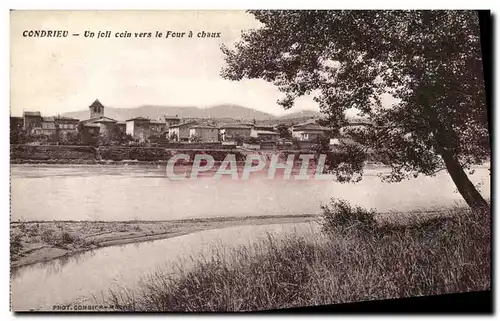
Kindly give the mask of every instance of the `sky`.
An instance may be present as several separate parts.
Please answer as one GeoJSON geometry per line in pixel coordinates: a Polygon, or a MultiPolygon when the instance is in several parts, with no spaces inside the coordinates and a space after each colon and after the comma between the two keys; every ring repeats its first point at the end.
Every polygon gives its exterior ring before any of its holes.
{"type": "Polygon", "coordinates": [[[320,110],[310,96],[300,98],[291,110],[286,111],[275,102],[283,95],[273,85],[262,80],[245,80],[237,82],[223,79],[219,74],[224,63],[220,45],[224,43],[230,45],[239,39],[242,30],[258,28],[260,23],[243,11],[34,11],[12,11],[11,16],[11,115],[20,116],[23,111],[41,111],[43,115],[54,115],[72,111],[85,110],[97,98],[107,107],[129,108],[144,105],[160,105],[208,107],[212,105],[226,103],[236,104],[277,115],[303,110],[320,110]],[[69,36],[64,38],[46,38],[24,37],[22,32],[31,30],[68,30],[69,36]],[[116,33],[152,32],[152,38],[116,38],[116,33]],[[165,33],[169,30],[173,32],[194,32],[193,38],[165,38],[165,33]],[[199,31],[221,32],[221,38],[196,38],[199,31]],[[111,31],[111,38],[96,38],[99,31],[111,31]],[[94,38],[84,36],[85,31],[95,32],[94,38]],[[163,38],[153,38],[156,31],[163,32],[163,38]],[[71,36],[76,32],[80,36],[71,36]]]}

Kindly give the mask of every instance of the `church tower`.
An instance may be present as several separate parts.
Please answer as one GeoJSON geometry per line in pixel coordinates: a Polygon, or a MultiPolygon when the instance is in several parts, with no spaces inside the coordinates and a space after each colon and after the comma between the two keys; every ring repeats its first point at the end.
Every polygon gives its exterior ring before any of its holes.
{"type": "Polygon", "coordinates": [[[97,99],[89,106],[90,110],[90,118],[96,118],[103,117],[104,115],[104,106],[100,103],[98,99],[97,99]]]}

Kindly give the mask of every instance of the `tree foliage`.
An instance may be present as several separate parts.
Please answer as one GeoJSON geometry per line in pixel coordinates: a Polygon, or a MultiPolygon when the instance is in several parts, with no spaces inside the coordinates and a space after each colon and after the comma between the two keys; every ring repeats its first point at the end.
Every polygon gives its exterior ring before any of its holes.
{"type": "Polygon", "coordinates": [[[397,181],[420,174],[433,175],[440,169],[447,169],[461,194],[470,206],[485,206],[485,202],[463,170],[489,159],[490,146],[477,12],[471,11],[258,11],[250,11],[261,24],[261,28],[244,32],[240,41],[234,44],[234,48],[222,47],[226,63],[221,75],[228,79],[259,78],[275,84],[285,97],[277,102],[285,108],[290,108],[299,96],[312,95],[324,114],[327,122],[332,129],[337,129],[346,123],[345,110],[354,107],[375,124],[364,132],[363,140],[390,161],[392,172],[388,179],[397,181]],[[384,97],[393,97],[392,105],[384,104],[384,97]]]}
{"type": "Polygon", "coordinates": [[[280,138],[283,138],[290,139],[292,136],[289,128],[290,127],[285,124],[278,124],[276,127],[278,134],[279,132],[280,138]]]}

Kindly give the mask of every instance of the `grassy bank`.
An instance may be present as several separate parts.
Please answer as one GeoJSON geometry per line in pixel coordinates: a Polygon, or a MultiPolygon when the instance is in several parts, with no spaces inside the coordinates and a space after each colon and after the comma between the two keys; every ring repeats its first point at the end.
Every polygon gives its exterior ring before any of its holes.
{"type": "Polygon", "coordinates": [[[490,289],[491,257],[490,213],[458,208],[451,210],[443,210],[442,217],[435,217],[426,221],[418,220],[402,225],[377,223],[373,218],[375,213],[336,202],[330,207],[324,207],[324,214],[320,223],[323,232],[277,237],[270,236],[249,246],[238,247],[228,252],[216,249],[212,256],[193,258],[192,268],[187,268],[180,263],[168,271],[161,271],[147,276],[141,284],[133,290],[110,290],[105,302],[130,307],[136,311],[244,311],[318,305],[358,301],[428,295],[490,289]]]}

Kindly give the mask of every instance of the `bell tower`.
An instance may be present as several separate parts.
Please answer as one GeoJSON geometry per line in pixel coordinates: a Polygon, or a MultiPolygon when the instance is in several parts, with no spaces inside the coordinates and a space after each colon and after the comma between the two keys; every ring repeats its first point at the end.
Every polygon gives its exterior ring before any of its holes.
{"type": "Polygon", "coordinates": [[[97,99],[89,106],[90,110],[90,118],[96,118],[103,117],[104,115],[104,106],[100,103],[98,99],[97,99]]]}

